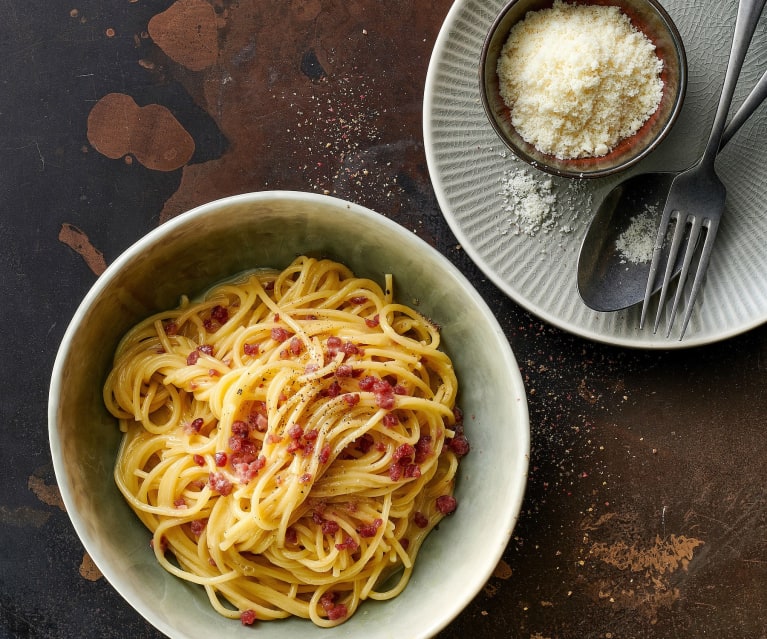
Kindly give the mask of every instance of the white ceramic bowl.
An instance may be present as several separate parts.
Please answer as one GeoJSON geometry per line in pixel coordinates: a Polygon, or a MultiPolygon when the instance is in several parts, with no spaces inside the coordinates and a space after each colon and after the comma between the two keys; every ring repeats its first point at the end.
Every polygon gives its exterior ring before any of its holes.
{"type": "Polygon", "coordinates": [[[302,619],[258,623],[257,634],[260,639],[363,637],[367,639],[431,637],[447,625],[483,587],[503,553],[516,522],[526,484],[529,447],[529,425],[525,393],[515,358],[496,318],[472,286],[447,259],[400,225],[357,205],[321,195],[290,192],[262,192],[232,197],[206,204],[165,223],[134,244],[101,275],[83,301],[66,332],[54,366],[49,401],[50,444],[58,484],[69,516],[89,555],[116,590],[155,627],[172,638],[253,637],[254,630],[220,616],[211,607],[202,588],[172,577],[157,564],[148,544],[149,534],[115,488],[112,472],[120,436],[116,422],[102,406],[101,390],[117,341],[129,327],[155,311],[176,306],[180,295],[200,293],[212,284],[247,269],[264,266],[284,268],[299,254],[323,255],[341,261],[358,274],[381,281],[385,271],[394,274],[395,297],[418,308],[442,327],[443,345],[453,359],[460,384],[459,398],[473,450],[461,463],[456,491],[460,508],[428,537],[419,554],[414,574],[405,592],[392,601],[364,603],[349,621],[332,629],[321,629],[302,619]]]}

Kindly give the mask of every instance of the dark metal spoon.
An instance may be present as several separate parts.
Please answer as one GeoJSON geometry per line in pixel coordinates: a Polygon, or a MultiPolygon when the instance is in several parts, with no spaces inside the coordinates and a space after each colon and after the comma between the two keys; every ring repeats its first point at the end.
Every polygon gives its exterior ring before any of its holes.
{"type": "MultiPolygon", "coordinates": [[[[657,212],[657,219],[651,234],[654,241],[656,231],[671,184],[678,172],[656,172],[635,175],[616,185],[607,195],[600,205],[586,232],[580,251],[577,268],[577,284],[581,299],[593,310],[605,312],[621,310],[643,301],[649,276],[650,261],[633,262],[626,259],[617,248],[616,242],[629,227],[636,216],[648,210],[657,212]]],[[[767,73],[766,71],[726,127],[720,146],[720,151],[724,147],[767,96],[767,73]]],[[[674,268],[674,275],[678,274],[682,261],[681,256],[674,268]]],[[[660,263],[660,272],[664,272],[666,267],[665,255],[660,263]]]]}

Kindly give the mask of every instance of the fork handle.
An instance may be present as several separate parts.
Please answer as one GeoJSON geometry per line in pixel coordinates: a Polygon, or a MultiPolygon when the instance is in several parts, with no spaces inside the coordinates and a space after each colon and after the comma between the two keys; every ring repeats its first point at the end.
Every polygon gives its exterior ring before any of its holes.
{"type": "Polygon", "coordinates": [[[741,0],[738,9],[730,55],[726,71],[721,94],[710,136],[700,163],[701,165],[707,163],[713,165],[722,140],[725,125],[739,75],[749,46],[761,14],[767,0],[741,0]]]}
{"type": "Polygon", "coordinates": [[[731,139],[767,97],[767,71],[765,71],[758,82],[754,87],[730,120],[723,133],[720,145],[720,151],[731,139]]]}

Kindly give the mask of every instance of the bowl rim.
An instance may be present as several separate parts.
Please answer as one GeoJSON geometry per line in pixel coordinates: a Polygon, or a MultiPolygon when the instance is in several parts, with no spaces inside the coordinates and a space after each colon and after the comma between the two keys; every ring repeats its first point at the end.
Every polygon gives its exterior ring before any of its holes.
{"type": "MultiPolygon", "coordinates": [[[[683,39],[674,21],[658,0],[642,0],[654,9],[669,32],[679,59],[679,88],[673,102],[668,119],[659,132],[640,152],[621,163],[605,168],[591,171],[571,170],[540,161],[512,142],[498,123],[488,96],[489,89],[486,82],[486,71],[490,46],[494,35],[508,12],[516,5],[527,0],[509,0],[497,14],[485,36],[479,58],[478,73],[480,98],[486,117],[497,136],[512,153],[532,167],[553,175],[566,178],[589,179],[601,178],[625,171],[638,163],[656,149],[667,136],[678,118],[683,106],[686,94],[688,81],[688,68],[687,57],[683,39]]],[[[572,4],[595,4],[613,6],[619,6],[616,1],[606,3],[589,0],[563,0],[572,4]]]]}
{"type": "MultiPolygon", "coordinates": [[[[415,234],[410,234],[405,227],[367,207],[332,196],[307,192],[283,190],[270,190],[246,193],[224,197],[197,206],[156,227],[141,237],[121,253],[92,284],[75,311],[64,333],[53,364],[48,397],[48,436],[54,471],[65,509],[79,539],[95,564],[107,581],[129,605],[154,627],[172,638],[185,639],[189,636],[168,624],[138,598],[130,594],[130,588],[119,572],[113,569],[85,522],[78,514],[75,499],[71,490],[74,484],[65,463],[62,442],[58,428],[58,410],[62,396],[64,365],[72,355],[72,341],[89,309],[99,300],[125,266],[131,264],[141,253],[195,218],[209,216],[230,205],[263,203],[274,200],[330,204],[363,216],[405,238],[409,237],[455,278],[462,282],[465,292],[479,308],[503,347],[498,354],[508,368],[513,388],[509,389],[516,398],[516,417],[514,461],[518,468],[518,481],[505,492],[505,502],[509,505],[497,528],[495,549],[488,553],[482,568],[462,592],[451,594],[454,605],[445,608],[446,614],[427,622],[417,637],[432,637],[454,620],[471,602],[491,576],[507,547],[522,511],[522,504],[527,487],[531,441],[529,412],[524,385],[515,355],[494,313],[473,285],[448,258],[415,234]]],[[[167,579],[176,579],[172,574],[167,579]]]]}

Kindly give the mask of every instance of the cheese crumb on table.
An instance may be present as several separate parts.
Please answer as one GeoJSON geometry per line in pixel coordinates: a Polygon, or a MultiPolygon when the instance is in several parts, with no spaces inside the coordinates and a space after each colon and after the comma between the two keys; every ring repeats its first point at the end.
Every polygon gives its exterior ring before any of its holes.
{"type": "Polygon", "coordinates": [[[564,159],[603,156],[621,141],[636,133],[657,109],[661,100],[664,84],[660,76],[663,66],[652,42],[615,6],[570,4],[557,0],[551,8],[528,12],[523,20],[513,27],[503,48],[497,64],[501,96],[510,110],[512,123],[522,138],[542,152],[564,159]]]}

